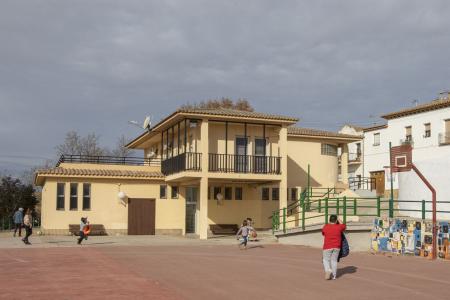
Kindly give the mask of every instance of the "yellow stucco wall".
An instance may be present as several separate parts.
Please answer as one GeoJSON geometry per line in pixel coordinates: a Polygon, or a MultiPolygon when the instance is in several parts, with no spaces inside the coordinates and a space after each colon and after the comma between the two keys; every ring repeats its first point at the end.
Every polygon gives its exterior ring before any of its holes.
{"type": "Polygon", "coordinates": [[[325,140],[294,137],[288,136],[288,187],[303,187],[307,186],[307,180],[308,164],[310,164],[311,174],[311,186],[316,187],[332,187],[336,184],[338,176],[338,160],[337,156],[321,155],[321,144],[324,143],[333,144],[333,143],[325,140]]]}
{"type": "Polygon", "coordinates": [[[157,232],[163,230],[176,230],[184,234],[184,221],[185,205],[184,192],[181,188],[178,199],[171,199],[170,192],[170,187],[168,187],[168,199],[159,199],[159,187],[162,181],[134,180],[123,180],[60,178],[58,179],[50,178],[46,180],[42,193],[42,229],[47,232],[64,233],[68,232],[68,224],[79,224],[81,217],[87,216],[92,224],[103,224],[108,231],[113,232],[127,233],[128,219],[128,207],[120,203],[117,197],[120,182],[120,191],[124,191],[129,198],[152,198],[156,200],[156,214],[155,225],[157,232]],[[87,211],[82,210],[82,183],[91,183],[91,209],[87,211]],[[66,183],[65,192],[65,210],[56,210],[56,203],[57,183],[62,182],[66,183]],[[78,183],[78,210],[70,210],[70,183],[78,183]]]}

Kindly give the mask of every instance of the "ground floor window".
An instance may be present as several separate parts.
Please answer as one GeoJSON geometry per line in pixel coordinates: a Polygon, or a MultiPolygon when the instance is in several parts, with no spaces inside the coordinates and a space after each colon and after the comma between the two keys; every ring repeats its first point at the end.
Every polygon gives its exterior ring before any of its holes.
{"type": "Polygon", "coordinates": [[[84,183],[83,186],[83,210],[90,210],[91,208],[91,184],[87,183],[84,183]]]}
{"type": "Polygon", "coordinates": [[[232,200],[232,187],[225,187],[225,193],[224,197],[225,195],[224,199],[227,200],[232,200]]]}
{"type": "Polygon", "coordinates": [[[179,191],[178,186],[172,186],[171,195],[172,199],[177,199],[178,197],[179,191]]]}
{"type": "Polygon", "coordinates": [[[65,196],[65,183],[57,183],[57,194],[56,209],[59,210],[64,210],[65,196]]]}
{"type": "Polygon", "coordinates": [[[279,200],[279,188],[272,188],[272,200],[279,200]]]}
{"type": "Polygon", "coordinates": [[[296,188],[291,188],[291,200],[293,201],[297,201],[297,199],[298,189],[296,188]]]}
{"type": "Polygon", "coordinates": [[[243,198],[243,191],[242,187],[236,187],[235,190],[235,200],[242,200],[243,198]]]}
{"type": "Polygon", "coordinates": [[[78,184],[76,183],[71,183],[70,186],[70,210],[77,210],[78,208],[78,184]]]}
{"type": "Polygon", "coordinates": [[[265,200],[269,200],[270,194],[270,189],[265,187],[263,188],[262,189],[262,193],[261,197],[263,197],[260,199],[265,200]]]}
{"type": "Polygon", "coordinates": [[[160,199],[166,199],[167,197],[167,185],[160,185],[160,199]]]}

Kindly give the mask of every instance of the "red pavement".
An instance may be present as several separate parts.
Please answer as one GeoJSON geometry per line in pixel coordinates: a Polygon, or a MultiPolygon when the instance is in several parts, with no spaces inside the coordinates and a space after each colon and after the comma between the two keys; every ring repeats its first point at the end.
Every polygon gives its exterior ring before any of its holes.
{"type": "Polygon", "coordinates": [[[412,257],[387,257],[362,253],[352,254],[340,264],[339,278],[335,281],[324,281],[320,249],[293,246],[267,245],[243,251],[231,246],[208,246],[94,247],[84,246],[79,248],[3,249],[0,253],[0,261],[2,268],[0,275],[0,299],[22,299],[27,296],[36,299],[247,299],[364,299],[450,299],[448,284],[450,276],[450,263],[441,261],[434,262],[412,257]]]}

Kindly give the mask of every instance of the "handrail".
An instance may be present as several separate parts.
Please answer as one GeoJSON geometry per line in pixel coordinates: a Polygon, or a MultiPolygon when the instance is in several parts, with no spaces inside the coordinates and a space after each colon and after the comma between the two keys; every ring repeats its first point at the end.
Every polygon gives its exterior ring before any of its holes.
{"type": "MultiPolygon", "coordinates": [[[[393,212],[421,212],[422,219],[426,219],[426,214],[433,211],[426,206],[432,201],[418,200],[394,200],[394,202],[401,203],[421,203],[420,209],[408,208],[384,208],[383,204],[389,203],[389,199],[382,199],[379,197],[348,197],[328,197],[317,199],[312,199],[307,203],[306,199],[289,206],[290,216],[287,212],[285,207],[273,212],[271,217],[272,219],[272,228],[274,232],[282,226],[284,233],[287,229],[286,225],[295,222],[297,227],[305,230],[306,226],[306,220],[317,218],[324,218],[323,223],[327,224],[330,212],[343,216],[344,223],[346,223],[347,216],[372,217],[380,217],[385,214],[388,215],[393,215],[393,212]],[[317,212],[319,215],[311,216],[307,216],[306,211],[313,212],[317,212]],[[287,220],[287,217],[291,217],[292,215],[296,216],[287,220]],[[366,212],[368,209],[373,209],[373,211],[366,212]],[[365,209],[366,211],[361,212],[361,209],[365,209]],[[369,201],[374,201],[372,205],[369,201]],[[358,202],[364,201],[363,204],[358,202]]],[[[441,210],[436,211],[442,214],[450,214],[450,210],[441,210]]],[[[450,204],[450,201],[437,201],[436,204],[450,204]]]]}
{"type": "Polygon", "coordinates": [[[62,163],[83,163],[102,164],[125,165],[155,166],[161,166],[161,160],[158,158],[131,157],[110,156],[106,155],[99,155],[95,156],[91,155],[65,154],[62,154],[57,162],[56,167],[57,167],[62,163]]]}

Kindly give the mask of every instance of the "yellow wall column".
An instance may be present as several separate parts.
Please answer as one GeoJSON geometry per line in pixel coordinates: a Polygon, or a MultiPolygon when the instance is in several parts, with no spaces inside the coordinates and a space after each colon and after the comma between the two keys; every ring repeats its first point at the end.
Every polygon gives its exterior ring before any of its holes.
{"type": "Polygon", "coordinates": [[[348,184],[348,162],[349,154],[348,145],[346,144],[342,144],[341,146],[342,150],[341,161],[341,180],[344,184],[348,184]]]}
{"type": "Polygon", "coordinates": [[[288,176],[287,171],[287,159],[288,161],[287,154],[287,128],[288,127],[284,126],[280,129],[279,138],[279,143],[281,162],[281,172],[282,178],[279,185],[280,190],[279,207],[281,209],[285,207],[287,207],[287,180],[288,176]]]}
{"type": "Polygon", "coordinates": [[[209,145],[209,124],[207,119],[203,119],[201,123],[200,142],[201,164],[200,194],[199,205],[200,206],[198,219],[199,223],[199,232],[198,232],[200,239],[207,239],[208,231],[208,167],[209,145]]]}

